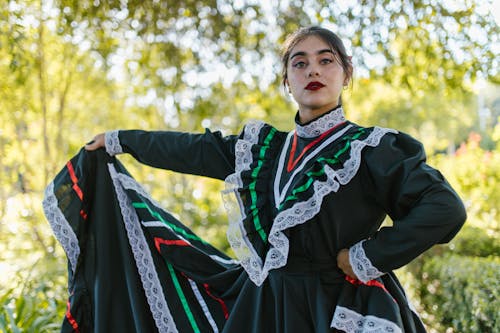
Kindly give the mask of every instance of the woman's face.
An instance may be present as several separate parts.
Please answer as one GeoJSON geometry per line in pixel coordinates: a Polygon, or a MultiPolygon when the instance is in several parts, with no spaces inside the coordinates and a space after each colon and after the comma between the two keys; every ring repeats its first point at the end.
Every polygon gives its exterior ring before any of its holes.
{"type": "Polygon", "coordinates": [[[287,78],[286,83],[289,87],[292,94],[299,107],[299,118],[302,123],[309,121],[327,112],[335,107],[339,104],[339,100],[343,86],[346,85],[348,80],[335,52],[327,43],[317,36],[309,36],[295,45],[290,52],[290,57],[287,64],[287,78]]]}

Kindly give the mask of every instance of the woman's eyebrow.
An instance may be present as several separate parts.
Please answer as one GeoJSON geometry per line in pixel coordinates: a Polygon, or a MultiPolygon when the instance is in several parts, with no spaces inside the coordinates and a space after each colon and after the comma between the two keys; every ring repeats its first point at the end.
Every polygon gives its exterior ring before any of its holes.
{"type": "Polygon", "coordinates": [[[317,54],[327,53],[331,53],[334,54],[334,52],[330,49],[323,49],[319,51],[318,50],[317,54]]]}
{"type": "MultiPolygon", "coordinates": [[[[291,59],[297,56],[303,56],[307,55],[307,52],[301,51],[299,51],[295,53],[289,58],[291,59]]],[[[330,53],[334,54],[334,52],[330,49],[323,49],[318,51],[317,50],[316,54],[330,53]]]]}
{"type": "Polygon", "coordinates": [[[289,58],[292,59],[297,56],[305,56],[306,54],[307,53],[303,51],[299,51],[295,53],[289,58]]]}

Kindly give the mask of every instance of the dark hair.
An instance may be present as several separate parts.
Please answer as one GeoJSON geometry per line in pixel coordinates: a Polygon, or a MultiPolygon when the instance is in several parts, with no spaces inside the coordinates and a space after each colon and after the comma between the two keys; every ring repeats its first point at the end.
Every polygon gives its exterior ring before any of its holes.
{"type": "Polygon", "coordinates": [[[331,47],[332,50],[335,51],[336,58],[342,67],[347,78],[350,80],[353,74],[353,67],[349,56],[348,56],[343,43],[339,37],[330,30],[316,26],[299,28],[298,30],[288,36],[284,42],[281,54],[282,68],[282,80],[283,86],[286,86],[287,74],[287,67],[291,51],[298,43],[311,36],[316,36],[320,38],[331,47]]]}

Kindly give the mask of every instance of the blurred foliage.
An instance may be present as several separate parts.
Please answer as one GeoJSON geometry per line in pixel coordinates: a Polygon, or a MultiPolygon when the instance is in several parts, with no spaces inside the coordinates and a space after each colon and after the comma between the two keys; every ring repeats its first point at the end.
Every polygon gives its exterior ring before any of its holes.
{"type": "MultiPolygon", "coordinates": [[[[338,32],[352,55],[356,71],[353,88],[343,93],[348,118],[363,125],[377,125],[396,128],[415,136],[425,144],[432,164],[441,170],[463,198],[469,214],[468,225],[450,245],[437,247],[417,260],[409,270],[417,282],[415,293],[422,296],[421,287],[435,280],[422,280],[425,263],[433,254],[440,258],[445,251],[467,256],[498,256],[500,157],[500,96],[498,85],[477,85],[483,80],[499,84],[498,59],[498,25],[492,17],[492,1],[366,0],[359,2],[314,0],[266,1],[219,1],[53,0],[4,0],[0,9],[0,329],[6,332],[54,332],[64,312],[66,274],[64,256],[45,220],[40,205],[45,186],[70,157],[97,133],[117,128],[172,129],[200,132],[205,127],[236,135],[248,119],[257,118],[270,122],[283,131],[293,128],[296,106],[280,84],[279,48],[286,35],[300,26],[319,24],[338,32]]],[[[158,201],[200,235],[224,251],[231,253],[225,238],[226,218],[219,192],[225,185],[218,181],[157,170],[141,165],[129,156],[120,156],[121,161],[158,201]]],[[[443,276],[433,263],[433,279],[443,276]]]]}
{"type": "Polygon", "coordinates": [[[500,146],[494,150],[487,150],[481,147],[481,136],[475,132],[471,132],[468,138],[457,150],[454,156],[436,155],[431,159],[431,163],[443,172],[453,186],[461,195],[464,201],[468,215],[468,223],[482,228],[487,231],[490,237],[494,237],[500,240],[500,212],[498,203],[500,202],[500,162],[500,146]]]}
{"type": "MultiPolygon", "coordinates": [[[[52,247],[54,245],[48,234],[43,235],[44,241],[35,239],[26,239],[25,236],[31,233],[25,230],[14,233],[6,232],[12,239],[6,245],[4,241],[0,242],[0,270],[2,274],[0,278],[0,332],[10,333],[23,332],[59,332],[62,315],[66,305],[67,289],[66,262],[62,255],[61,251],[52,247]],[[43,256],[42,252],[49,252],[43,256]],[[1,263],[8,263],[5,267],[1,263]],[[41,250],[42,246],[48,247],[41,250]]],[[[38,216],[38,222],[43,217],[38,216]]]]}
{"type": "Polygon", "coordinates": [[[430,89],[423,94],[415,94],[410,91],[389,83],[381,79],[360,79],[356,84],[356,89],[347,95],[348,118],[363,125],[375,125],[394,128],[416,137],[423,143],[430,155],[441,152],[446,152],[467,139],[467,133],[478,121],[477,113],[470,111],[475,109],[475,102],[472,92],[456,91],[445,89],[430,89]],[[355,112],[349,112],[352,108],[355,112]]]}
{"type": "Polygon", "coordinates": [[[430,163],[444,173],[449,181],[462,198],[466,207],[468,216],[467,223],[453,240],[448,244],[436,246],[408,265],[406,269],[412,276],[407,279],[419,301],[426,323],[440,332],[497,332],[500,324],[498,313],[498,304],[500,261],[500,213],[498,209],[500,181],[500,142],[494,135],[500,126],[497,122],[495,127],[483,131],[485,138],[497,146],[492,150],[485,149],[481,143],[485,139],[475,132],[469,132],[469,136],[452,155],[437,154],[430,157],[430,163]],[[488,131],[492,136],[487,136],[488,131]]]}
{"type": "Polygon", "coordinates": [[[489,234],[487,229],[476,227],[467,223],[451,243],[435,246],[398,272],[410,293],[410,298],[415,300],[425,322],[432,332],[465,332],[490,333],[497,332],[500,324],[498,313],[500,287],[499,283],[500,271],[500,244],[497,237],[493,237],[489,234]]]}
{"type": "Polygon", "coordinates": [[[445,247],[445,251],[461,255],[461,256],[476,257],[481,257],[498,256],[500,253],[500,243],[497,237],[492,237],[489,234],[487,229],[466,225],[461,231],[459,235],[454,239],[445,247]]]}
{"type": "Polygon", "coordinates": [[[425,306],[428,313],[432,313],[435,319],[443,329],[442,331],[451,332],[492,333],[500,331],[500,319],[497,312],[500,307],[500,260],[497,256],[492,258],[456,256],[430,258],[424,265],[424,274],[422,282],[425,286],[424,292],[421,296],[422,302],[425,306]]]}
{"type": "MultiPolygon", "coordinates": [[[[64,272],[59,269],[61,262],[57,262],[58,266],[54,265],[49,265],[50,271],[39,272],[42,279],[35,279],[31,276],[17,275],[14,280],[20,284],[16,287],[2,290],[0,297],[0,332],[8,333],[27,332],[37,333],[42,332],[46,333],[53,332],[59,332],[61,324],[61,311],[65,305],[64,301],[67,296],[66,291],[60,287],[65,286],[64,272]],[[56,271],[58,275],[54,274],[56,271]]],[[[45,259],[43,265],[48,264],[45,259]]]]}

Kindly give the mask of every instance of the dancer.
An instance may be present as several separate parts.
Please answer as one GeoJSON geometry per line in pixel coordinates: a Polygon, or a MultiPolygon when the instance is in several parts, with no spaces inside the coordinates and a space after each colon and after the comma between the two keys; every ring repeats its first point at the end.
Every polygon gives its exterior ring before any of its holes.
{"type": "Polygon", "coordinates": [[[392,270],[407,264],[435,244],[449,242],[463,225],[466,215],[462,202],[440,173],[428,165],[422,145],[410,136],[393,129],[377,127],[366,128],[346,120],[341,102],[341,93],[352,79],[353,65],[340,39],[332,31],[319,27],[301,28],[287,38],[282,55],[283,83],[298,104],[294,130],[288,133],[260,121],[248,122],[239,135],[224,136],[219,132],[189,133],[166,131],[119,130],[99,134],[75,156],[48,187],[44,204],[46,214],[68,255],[70,266],[70,298],[63,326],[68,332],[77,327],[86,327],[95,332],[253,332],[426,332],[392,270]],[[227,188],[223,193],[229,217],[227,236],[236,256],[235,261],[214,248],[161,208],[128,173],[114,156],[123,153],[131,154],[140,162],[154,167],[224,180],[227,188]],[[380,227],[388,214],[394,225],[380,227]]]}

